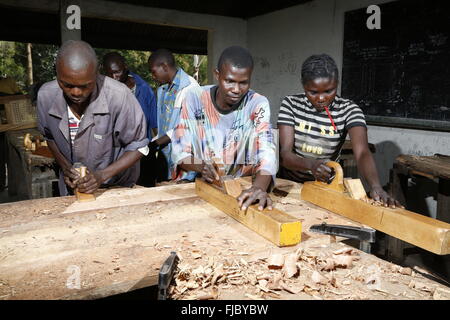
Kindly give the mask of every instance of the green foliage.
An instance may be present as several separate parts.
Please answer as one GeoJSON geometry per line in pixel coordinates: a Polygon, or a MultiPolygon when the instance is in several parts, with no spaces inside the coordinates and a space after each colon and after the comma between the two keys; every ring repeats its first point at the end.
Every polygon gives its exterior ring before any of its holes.
{"type": "Polygon", "coordinates": [[[0,41],[0,76],[5,77],[10,77],[16,80],[17,83],[22,90],[26,88],[26,45],[22,43],[16,43],[12,42],[0,41]]]}
{"type": "MultiPolygon", "coordinates": [[[[28,89],[26,86],[27,80],[26,68],[27,64],[26,43],[0,41],[0,76],[8,76],[14,78],[23,91],[27,93],[28,89]]],[[[56,74],[54,66],[58,48],[56,45],[32,44],[33,79],[35,83],[40,82],[44,83],[56,79],[56,74]]],[[[158,85],[152,78],[147,62],[151,53],[147,51],[121,50],[95,48],[96,53],[100,63],[104,54],[112,51],[116,51],[124,56],[130,70],[136,73],[149,83],[155,90],[158,85]]],[[[193,55],[189,54],[174,54],[177,64],[191,76],[195,72],[193,55]]],[[[201,64],[199,70],[199,81],[201,85],[207,84],[207,58],[200,56],[201,64]]]]}

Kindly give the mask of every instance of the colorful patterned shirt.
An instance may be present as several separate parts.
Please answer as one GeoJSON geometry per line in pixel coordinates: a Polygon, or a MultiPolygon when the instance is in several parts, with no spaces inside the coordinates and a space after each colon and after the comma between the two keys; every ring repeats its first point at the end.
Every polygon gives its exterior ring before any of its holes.
{"type": "Polygon", "coordinates": [[[263,170],[274,177],[278,168],[273,134],[270,122],[270,107],[267,99],[251,90],[245,95],[237,109],[227,114],[220,114],[214,104],[217,86],[204,86],[190,90],[182,104],[180,122],[174,133],[172,156],[173,161],[177,164],[182,160],[192,156],[198,159],[205,160],[220,159],[224,165],[225,174],[236,177],[248,175],[255,175],[258,171],[263,170]]]}

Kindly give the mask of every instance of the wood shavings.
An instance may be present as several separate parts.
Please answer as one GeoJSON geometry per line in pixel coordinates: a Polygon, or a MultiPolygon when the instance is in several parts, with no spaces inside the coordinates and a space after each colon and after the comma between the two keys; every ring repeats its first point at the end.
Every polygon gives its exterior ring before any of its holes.
{"type": "Polygon", "coordinates": [[[285,258],[284,257],[282,254],[274,254],[270,256],[268,260],[268,268],[271,269],[280,269],[283,267],[285,258]]]}
{"type": "Polygon", "coordinates": [[[398,271],[401,274],[411,276],[412,274],[412,269],[408,268],[404,268],[400,267],[398,271]]]}
{"type": "Polygon", "coordinates": [[[282,275],[278,273],[277,273],[275,274],[274,274],[272,279],[269,284],[269,289],[274,290],[281,290],[282,288],[280,284],[281,284],[282,280],[282,275]]]}
{"type": "Polygon", "coordinates": [[[326,277],[322,276],[319,272],[315,271],[314,271],[311,277],[311,279],[314,283],[319,284],[327,284],[329,281],[326,277]]]}
{"type": "Polygon", "coordinates": [[[212,291],[208,294],[202,295],[197,297],[196,300],[217,300],[219,295],[219,292],[217,288],[215,287],[214,287],[210,290],[212,291]]]}
{"type": "Polygon", "coordinates": [[[412,280],[408,286],[409,288],[427,292],[433,292],[433,290],[425,284],[423,283],[412,280]]]}
{"type": "Polygon", "coordinates": [[[440,288],[436,288],[435,292],[434,290],[433,299],[436,300],[450,300],[450,290],[448,289],[440,288]]]}
{"type": "Polygon", "coordinates": [[[221,263],[214,271],[213,276],[211,282],[212,285],[215,285],[218,279],[222,277],[224,275],[224,271],[223,266],[221,263]]]}
{"type": "Polygon", "coordinates": [[[340,249],[333,252],[334,255],[338,255],[345,254],[350,255],[352,253],[353,249],[348,247],[347,247],[340,249]]]}
{"type": "Polygon", "coordinates": [[[284,274],[287,279],[291,278],[299,274],[299,270],[297,266],[297,256],[294,252],[294,254],[290,254],[285,258],[284,265],[284,274]]]}
{"type": "Polygon", "coordinates": [[[375,273],[376,274],[370,274],[365,280],[365,284],[366,284],[368,289],[373,290],[381,290],[381,279],[379,274],[375,273]]]}
{"type": "Polygon", "coordinates": [[[280,285],[281,288],[285,291],[292,294],[298,294],[304,290],[304,286],[297,287],[293,287],[289,286],[283,282],[281,282],[280,285]]]}
{"type": "Polygon", "coordinates": [[[334,262],[337,267],[350,268],[353,266],[353,262],[354,258],[353,256],[345,255],[333,255],[334,262]]]}
{"type": "Polygon", "coordinates": [[[245,296],[246,297],[252,300],[264,300],[264,299],[258,296],[254,295],[253,295],[246,293],[245,296]]]}
{"type": "Polygon", "coordinates": [[[331,271],[336,269],[336,265],[335,260],[331,258],[327,258],[325,264],[322,268],[321,270],[324,271],[331,271]]]}
{"type": "Polygon", "coordinates": [[[199,259],[203,257],[202,256],[200,253],[193,252],[195,253],[192,253],[192,257],[195,259],[199,259]]]}

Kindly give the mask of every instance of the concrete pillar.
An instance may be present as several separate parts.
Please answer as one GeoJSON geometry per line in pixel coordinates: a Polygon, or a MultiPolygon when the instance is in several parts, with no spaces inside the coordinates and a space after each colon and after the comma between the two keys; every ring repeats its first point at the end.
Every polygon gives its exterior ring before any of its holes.
{"type": "Polygon", "coordinates": [[[61,44],[68,40],[81,40],[81,8],[79,0],[59,0],[60,8],[59,6],[61,33],[61,44]]]}

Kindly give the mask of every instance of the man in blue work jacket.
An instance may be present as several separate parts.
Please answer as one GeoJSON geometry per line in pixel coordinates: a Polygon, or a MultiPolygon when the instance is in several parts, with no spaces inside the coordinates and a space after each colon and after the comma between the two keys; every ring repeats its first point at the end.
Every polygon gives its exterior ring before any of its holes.
{"type": "MultiPolygon", "coordinates": [[[[103,56],[103,68],[105,75],[123,83],[130,89],[137,99],[140,104],[145,116],[147,124],[147,138],[150,140],[157,135],[157,104],[155,96],[151,87],[138,75],[130,71],[123,56],[116,52],[110,52],[103,56]]],[[[149,155],[141,158],[141,167],[140,176],[137,184],[148,187],[151,187],[155,185],[155,174],[154,169],[155,155],[150,149],[149,155]]]]}

